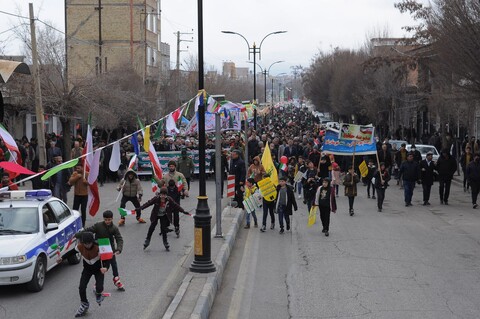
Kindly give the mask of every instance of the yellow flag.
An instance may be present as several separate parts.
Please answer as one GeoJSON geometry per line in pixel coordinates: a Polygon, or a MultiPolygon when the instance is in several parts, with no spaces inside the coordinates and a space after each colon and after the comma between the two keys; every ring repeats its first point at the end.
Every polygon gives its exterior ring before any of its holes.
{"type": "Polygon", "coordinates": [[[316,216],[318,209],[318,207],[316,206],[312,206],[309,212],[307,227],[310,227],[314,225],[316,221],[316,216]]]}
{"type": "Polygon", "coordinates": [[[363,160],[359,166],[359,169],[362,177],[366,177],[368,173],[368,168],[366,163],[365,160],[364,161],[363,160]]]}
{"type": "Polygon", "coordinates": [[[144,135],[144,148],[145,152],[149,152],[150,140],[150,126],[148,126],[145,128],[144,135]]]}
{"type": "Polygon", "coordinates": [[[266,173],[270,178],[273,184],[276,186],[278,185],[278,175],[277,170],[274,165],[273,162],[271,155],[270,148],[268,142],[267,142],[265,146],[264,152],[262,156],[261,163],[265,169],[266,173]]]}

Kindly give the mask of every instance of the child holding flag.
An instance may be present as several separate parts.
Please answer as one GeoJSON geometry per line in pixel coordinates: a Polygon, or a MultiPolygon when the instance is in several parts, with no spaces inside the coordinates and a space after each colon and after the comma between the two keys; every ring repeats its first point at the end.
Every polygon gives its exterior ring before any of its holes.
{"type": "MultiPolygon", "coordinates": [[[[86,293],[87,285],[93,275],[95,278],[95,286],[96,302],[100,305],[104,298],[103,294],[104,278],[104,274],[108,271],[109,261],[107,260],[103,260],[100,253],[100,248],[94,241],[94,234],[91,232],[83,232],[75,234],[75,236],[80,239],[80,243],[78,243],[75,249],[83,256],[83,270],[81,275],[79,289],[81,304],[74,317],[81,317],[85,315],[88,310],[90,305],[86,293]]],[[[60,256],[56,262],[60,264],[63,260],[60,256]]]]}
{"type": "MultiPolygon", "coordinates": [[[[83,231],[88,232],[92,232],[98,238],[107,238],[110,240],[111,248],[113,252],[113,256],[110,262],[112,267],[113,277],[113,282],[117,289],[121,291],[125,290],[123,283],[120,280],[118,270],[118,266],[116,260],[116,256],[122,252],[123,248],[123,238],[119,231],[119,228],[113,224],[113,211],[108,210],[103,213],[103,221],[96,223],[90,227],[88,227],[83,231]]],[[[76,238],[81,238],[83,232],[76,233],[76,238]]]]}
{"type": "MultiPolygon", "coordinates": [[[[136,208],[140,207],[140,202],[142,198],[143,194],[143,190],[140,182],[137,175],[133,169],[129,169],[126,173],[123,180],[121,182],[117,187],[117,191],[122,192],[122,197],[120,207],[125,209],[126,203],[130,201],[134,206],[136,208]]],[[[140,223],[145,223],[144,219],[141,217],[141,213],[137,213],[137,221],[140,223]]],[[[125,218],[123,215],[119,222],[119,226],[123,226],[125,223],[125,218]]]]}
{"type": "MultiPolygon", "coordinates": [[[[247,199],[251,196],[259,196],[258,187],[257,183],[255,182],[254,178],[248,178],[246,181],[246,186],[244,198],[247,199]]],[[[249,212],[247,210],[246,219],[246,224],[243,228],[248,229],[250,228],[250,217],[252,216],[254,221],[254,225],[256,229],[258,227],[258,223],[256,213],[254,209],[253,211],[249,212]]]]}

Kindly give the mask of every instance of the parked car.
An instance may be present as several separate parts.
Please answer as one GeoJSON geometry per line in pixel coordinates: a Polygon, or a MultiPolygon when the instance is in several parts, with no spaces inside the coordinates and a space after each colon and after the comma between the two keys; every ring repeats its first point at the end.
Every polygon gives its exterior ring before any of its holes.
{"type": "Polygon", "coordinates": [[[72,210],[61,200],[52,196],[50,190],[29,190],[25,191],[0,191],[0,286],[26,283],[29,290],[36,292],[43,289],[46,273],[57,265],[57,258],[60,256],[67,259],[70,264],[78,264],[81,259],[80,254],[75,250],[76,240],[74,236],[82,227],[81,214],[77,211],[72,210]]]}
{"type": "Polygon", "coordinates": [[[401,146],[401,144],[408,144],[407,141],[401,140],[389,140],[389,142],[393,147],[394,143],[396,145],[396,149],[399,150],[401,146]]]}
{"type": "MultiPolygon", "coordinates": [[[[422,160],[426,158],[426,154],[429,152],[432,152],[433,154],[433,161],[437,161],[440,156],[440,154],[437,149],[433,145],[415,144],[416,150],[417,150],[421,153],[422,159],[422,160]]],[[[411,150],[411,144],[407,144],[406,146],[406,150],[409,151],[411,150]]]]}

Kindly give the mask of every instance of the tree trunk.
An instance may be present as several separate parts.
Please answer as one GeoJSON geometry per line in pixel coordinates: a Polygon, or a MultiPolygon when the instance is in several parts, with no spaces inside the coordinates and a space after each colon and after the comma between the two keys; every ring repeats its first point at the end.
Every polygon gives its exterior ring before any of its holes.
{"type": "Polygon", "coordinates": [[[71,119],[69,118],[62,118],[61,120],[63,135],[63,145],[65,152],[65,160],[63,161],[67,161],[71,160],[72,136],[71,138],[71,119]]]}

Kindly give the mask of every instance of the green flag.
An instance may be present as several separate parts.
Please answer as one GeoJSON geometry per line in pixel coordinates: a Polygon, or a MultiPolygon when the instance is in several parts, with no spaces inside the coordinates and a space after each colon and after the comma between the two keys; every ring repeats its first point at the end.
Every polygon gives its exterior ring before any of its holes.
{"type": "Polygon", "coordinates": [[[153,140],[158,140],[161,136],[163,129],[163,121],[165,120],[161,119],[158,123],[157,126],[154,136],[153,135],[153,140]]]}
{"type": "Polygon", "coordinates": [[[79,161],[77,157],[76,159],[66,162],[54,167],[46,172],[41,178],[42,182],[46,180],[60,171],[65,169],[74,167],[78,162],[79,161]]]}
{"type": "Polygon", "coordinates": [[[138,115],[137,116],[137,120],[141,129],[143,130],[145,128],[143,124],[138,115]]]}

